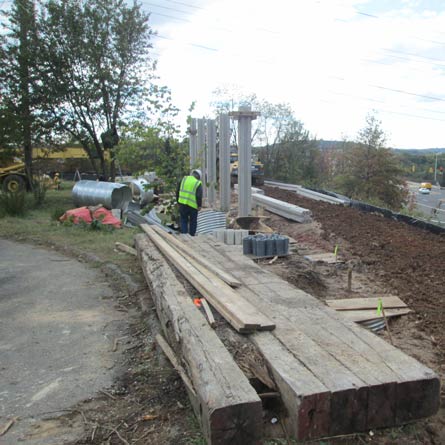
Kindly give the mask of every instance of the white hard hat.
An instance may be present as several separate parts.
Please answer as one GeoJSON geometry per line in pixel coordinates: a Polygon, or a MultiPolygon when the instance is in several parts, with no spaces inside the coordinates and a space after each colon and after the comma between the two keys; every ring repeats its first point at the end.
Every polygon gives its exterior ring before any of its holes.
{"type": "Polygon", "coordinates": [[[196,173],[198,176],[199,174],[199,179],[203,178],[202,177],[202,173],[200,169],[195,169],[192,171],[192,175],[196,173]]]}

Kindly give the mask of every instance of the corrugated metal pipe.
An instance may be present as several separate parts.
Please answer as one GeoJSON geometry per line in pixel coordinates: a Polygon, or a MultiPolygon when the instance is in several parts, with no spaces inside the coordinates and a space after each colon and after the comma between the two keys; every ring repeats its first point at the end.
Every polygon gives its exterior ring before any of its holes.
{"type": "Polygon", "coordinates": [[[132,194],[131,189],[127,185],[116,183],[86,180],[82,180],[77,182],[72,191],[73,200],[76,206],[93,206],[101,204],[108,209],[117,209],[126,210],[132,198],[132,194]]]}

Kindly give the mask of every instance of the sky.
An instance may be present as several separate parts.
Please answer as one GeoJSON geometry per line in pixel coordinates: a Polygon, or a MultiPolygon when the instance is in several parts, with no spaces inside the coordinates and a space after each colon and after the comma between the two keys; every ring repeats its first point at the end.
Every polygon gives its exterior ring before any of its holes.
{"type": "Polygon", "coordinates": [[[430,148],[445,147],[445,30],[445,1],[440,0],[141,0],[143,8],[151,13],[150,22],[157,35],[153,40],[153,55],[158,59],[157,72],[162,83],[171,89],[174,103],[181,109],[180,119],[184,122],[191,103],[196,102],[193,117],[216,117],[211,107],[212,93],[216,88],[233,87],[244,93],[253,93],[269,102],[290,104],[296,117],[315,138],[327,140],[356,139],[358,131],[364,127],[367,113],[376,113],[387,136],[388,145],[394,148],[430,148]]]}

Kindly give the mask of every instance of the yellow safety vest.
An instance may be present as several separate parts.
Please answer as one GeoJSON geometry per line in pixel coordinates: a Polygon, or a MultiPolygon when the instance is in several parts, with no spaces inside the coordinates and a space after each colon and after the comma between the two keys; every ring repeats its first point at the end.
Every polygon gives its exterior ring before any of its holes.
{"type": "Polygon", "coordinates": [[[185,176],[181,182],[178,201],[181,204],[187,205],[195,209],[198,209],[198,206],[196,196],[196,192],[197,188],[201,185],[201,181],[193,176],[185,176]]]}

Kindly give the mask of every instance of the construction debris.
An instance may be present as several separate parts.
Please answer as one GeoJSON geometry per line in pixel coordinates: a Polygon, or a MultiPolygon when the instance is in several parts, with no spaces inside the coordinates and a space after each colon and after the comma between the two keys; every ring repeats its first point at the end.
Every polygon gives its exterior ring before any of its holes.
{"type": "Polygon", "coordinates": [[[137,251],[133,248],[124,244],[119,242],[115,242],[115,248],[121,251],[132,255],[137,256],[137,251]]]}

